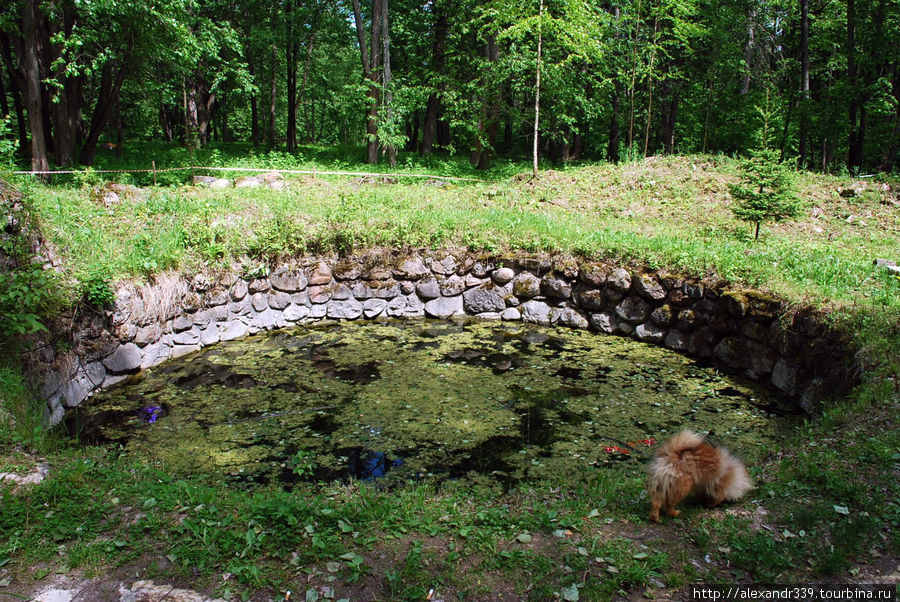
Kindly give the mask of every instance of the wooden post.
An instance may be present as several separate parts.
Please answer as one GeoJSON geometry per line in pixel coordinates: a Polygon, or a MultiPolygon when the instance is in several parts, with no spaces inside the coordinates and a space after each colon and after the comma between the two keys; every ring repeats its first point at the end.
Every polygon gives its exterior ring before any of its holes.
{"type": "Polygon", "coordinates": [[[157,185],[157,176],[156,165],[155,160],[152,160],[153,178],[153,184],[155,188],[157,185]]]}

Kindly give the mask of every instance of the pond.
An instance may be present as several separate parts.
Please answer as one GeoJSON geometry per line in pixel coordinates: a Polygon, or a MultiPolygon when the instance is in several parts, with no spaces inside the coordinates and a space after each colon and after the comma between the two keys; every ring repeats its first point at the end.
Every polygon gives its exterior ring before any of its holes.
{"type": "Polygon", "coordinates": [[[87,444],[119,446],[128,454],[177,475],[212,474],[243,488],[272,483],[361,479],[386,484],[400,480],[484,475],[506,485],[580,471],[596,471],[614,463],[647,461],[656,443],[684,426],[711,433],[712,442],[725,444],[746,456],[762,455],[778,443],[791,419],[778,410],[778,400],[757,385],[725,375],[675,352],[623,338],[519,323],[374,322],[330,323],[274,332],[214,346],[145,371],[83,403],[67,422],[69,430],[87,444]]]}

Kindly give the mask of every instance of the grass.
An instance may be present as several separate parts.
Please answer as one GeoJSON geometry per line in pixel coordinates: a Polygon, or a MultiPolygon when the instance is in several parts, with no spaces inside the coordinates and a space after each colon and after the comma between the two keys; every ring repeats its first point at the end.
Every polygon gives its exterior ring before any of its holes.
{"type": "MultiPolygon", "coordinates": [[[[850,332],[862,383],[851,395],[824,408],[752,469],[759,486],[750,499],[721,512],[688,505],[680,518],[649,526],[640,467],[572,475],[503,492],[477,482],[417,483],[389,492],[358,483],[292,490],[232,491],[201,474],[187,482],[120,459],[114,449],[81,449],[34,431],[38,404],[12,364],[0,369],[0,400],[17,421],[13,428],[0,422],[0,448],[7,467],[25,467],[40,452],[53,467],[52,478],[19,493],[0,488],[0,576],[31,587],[56,570],[99,575],[119,568],[236,598],[271,599],[288,588],[313,600],[335,590],[337,597],[421,600],[432,587],[447,598],[607,599],[636,591],[677,593],[689,583],[734,581],[783,582],[877,577],[875,570],[894,570],[900,550],[900,435],[896,426],[900,377],[900,280],[872,267],[874,257],[900,259],[900,217],[896,181],[865,181],[866,189],[847,198],[840,193],[858,184],[846,178],[798,173],[798,184],[806,209],[798,221],[763,226],[760,241],[753,242],[751,226],[733,219],[726,185],[736,179],[736,162],[724,157],[671,157],[617,165],[575,165],[543,172],[539,180],[516,176],[529,166],[504,162],[488,173],[472,170],[465,161],[408,157],[397,171],[475,177],[486,181],[436,186],[417,180],[379,186],[336,177],[298,177],[282,192],[259,189],[196,190],[172,175],[163,186],[135,191],[110,208],[95,200],[96,173],[47,187],[22,181],[26,201],[45,234],[63,258],[62,271],[74,289],[104,292],[97,280],[152,280],[170,269],[189,273],[238,265],[248,272],[297,254],[350,253],[372,247],[462,247],[478,252],[563,253],[708,276],[771,291],[791,303],[821,306],[835,326],[850,332]]],[[[249,155],[246,148],[213,147],[192,160],[179,149],[135,146],[120,160],[101,152],[97,167],[136,168],[155,156],[158,166],[196,164],[370,171],[359,149],[303,149],[296,155],[273,152],[249,155]]]]}
{"type": "Polygon", "coordinates": [[[394,185],[359,184],[345,178],[305,177],[294,181],[287,191],[260,189],[197,190],[191,187],[163,187],[135,193],[110,208],[94,201],[91,186],[29,187],[28,195],[47,235],[65,253],[71,270],[107,270],[112,278],[145,277],[167,269],[194,270],[236,260],[272,261],[303,252],[347,252],[373,246],[462,246],[478,251],[568,252],[590,257],[623,260],[698,274],[714,273],[726,280],[767,287],[790,298],[853,304],[861,295],[879,302],[896,302],[900,282],[872,268],[872,258],[900,256],[900,222],[890,194],[881,194],[874,183],[866,193],[847,202],[837,192],[849,183],[837,177],[802,175],[801,190],[808,209],[801,220],[764,228],[762,241],[751,242],[751,227],[735,220],[730,211],[726,185],[734,179],[735,164],[728,159],[692,158],[651,159],[639,164],[582,166],[546,173],[536,182],[524,177],[438,187],[418,181],[401,181],[394,185]]]}
{"type": "MultiPolygon", "coordinates": [[[[549,484],[536,485],[499,498],[491,488],[451,486],[447,491],[425,482],[387,493],[363,484],[309,488],[287,492],[275,489],[250,493],[224,490],[200,476],[194,481],[174,480],[164,473],[123,463],[101,450],[70,450],[52,478],[22,495],[2,490],[3,512],[0,529],[8,536],[0,547],[0,564],[14,557],[18,564],[49,565],[53,571],[78,568],[90,574],[110,564],[126,564],[152,556],[177,578],[230,573],[221,590],[296,589],[301,582],[333,586],[346,591],[372,587],[391,599],[422,599],[429,588],[469,591],[478,598],[481,585],[492,579],[515,592],[541,600],[577,583],[590,598],[647,583],[671,565],[666,554],[605,533],[616,515],[634,517],[638,499],[628,501],[627,511],[598,512],[588,497],[565,499],[549,484]],[[467,574],[475,570],[478,580],[467,574]]],[[[39,580],[34,573],[16,576],[39,580]]],[[[634,493],[641,485],[632,477],[634,493]]]]}
{"type": "Polygon", "coordinates": [[[50,438],[41,421],[43,402],[37,399],[16,363],[7,358],[0,357],[0,449],[12,443],[20,446],[46,448],[50,445],[50,438]]]}

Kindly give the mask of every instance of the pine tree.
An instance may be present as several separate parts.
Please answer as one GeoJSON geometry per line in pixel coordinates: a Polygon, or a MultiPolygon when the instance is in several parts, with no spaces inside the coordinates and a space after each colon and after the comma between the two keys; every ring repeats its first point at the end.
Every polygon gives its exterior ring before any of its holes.
{"type": "Polygon", "coordinates": [[[752,157],[743,163],[740,181],[729,187],[731,195],[735,201],[732,210],[736,217],[741,220],[755,223],[755,239],[758,239],[761,222],[776,221],[797,217],[802,208],[802,204],[794,189],[792,174],[786,166],[778,162],[778,153],[770,148],[754,152],[752,157]]]}

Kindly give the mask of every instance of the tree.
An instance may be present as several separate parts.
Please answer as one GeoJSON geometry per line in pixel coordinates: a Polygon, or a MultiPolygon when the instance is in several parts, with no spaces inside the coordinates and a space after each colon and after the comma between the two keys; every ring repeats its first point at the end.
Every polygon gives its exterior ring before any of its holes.
{"type": "Polygon", "coordinates": [[[31,128],[31,166],[33,171],[45,171],[49,169],[46,140],[45,135],[43,106],[41,96],[41,75],[39,58],[40,46],[38,29],[41,17],[36,0],[26,0],[21,7],[23,36],[20,55],[22,64],[21,70],[25,81],[25,102],[31,128]]]}
{"type": "Polygon", "coordinates": [[[534,112],[533,167],[533,177],[537,179],[538,173],[539,122],[540,104],[540,88],[541,66],[542,44],[542,29],[543,11],[544,7],[543,0],[539,0],[539,15],[537,35],[536,68],[536,74],[534,112]]]}
{"type": "Polygon", "coordinates": [[[386,0],[372,0],[371,9],[371,31],[368,42],[366,38],[366,25],[362,15],[359,0],[352,0],[354,20],[359,42],[359,49],[364,79],[368,80],[367,97],[368,105],[366,117],[366,126],[367,162],[375,165],[378,161],[378,130],[379,108],[381,103],[383,72],[385,66],[383,53],[385,32],[384,27],[388,20],[386,0]]]}
{"type": "Polygon", "coordinates": [[[787,167],[779,163],[776,151],[769,149],[764,149],[754,153],[752,157],[743,163],[739,182],[728,187],[735,202],[731,209],[736,217],[744,221],[755,223],[755,239],[758,239],[761,222],[778,221],[795,217],[800,213],[802,205],[793,188],[792,174],[787,167]]]}
{"type": "Polygon", "coordinates": [[[801,120],[799,136],[799,156],[798,163],[799,167],[805,167],[807,162],[809,121],[808,114],[810,91],[809,48],[809,0],[801,0],[801,46],[800,50],[801,58],[800,98],[801,106],[801,120]]]}

